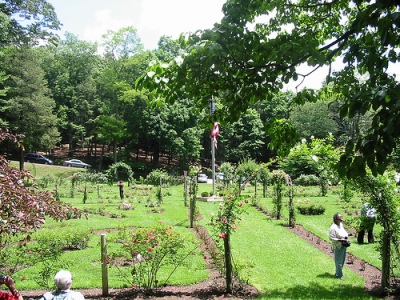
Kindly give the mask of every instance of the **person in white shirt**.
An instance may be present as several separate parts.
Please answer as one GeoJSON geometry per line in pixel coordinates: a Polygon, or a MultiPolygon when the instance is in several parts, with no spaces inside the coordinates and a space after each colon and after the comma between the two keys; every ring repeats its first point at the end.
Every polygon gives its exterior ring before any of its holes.
{"type": "Polygon", "coordinates": [[[376,222],[376,210],[368,202],[363,205],[363,206],[361,210],[361,220],[359,231],[358,229],[357,241],[359,244],[363,244],[364,240],[365,232],[367,232],[367,237],[368,243],[374,243],[374,237],[373,232],[374,226],[376,222]]]}
{"type": "Polygon", "coordinates": [[[45,293],[39,300],[84,300],[84,296],[80,292],[76,292],[71,290],[72,284],[72,274],[68,271],[64,270],[60,270],[54,277],[54,281],[57,289],[51,292],[45,293]]]}
{"type": "Polygon", "coordinates": [[[334,254],[334,258],[336,270],[335,271],[335,276],[340,279],[343,279],[343,268],[345,261],[347,249],[343,244],[343,242],[346,242],[348,238],[348,234],[343,225],[343,218],[340,213],[336,213],[333,217],[333,223],[330,228],[329,237],[332,242],[332,246],[334,254]]]}

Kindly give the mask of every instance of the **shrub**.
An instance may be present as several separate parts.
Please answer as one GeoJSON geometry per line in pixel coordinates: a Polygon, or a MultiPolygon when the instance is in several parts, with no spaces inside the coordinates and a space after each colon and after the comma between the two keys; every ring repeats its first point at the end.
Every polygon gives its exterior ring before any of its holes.
{"type": "Polygon", "coordinates": [[[319,185],[319,178],[315,175],[305,175],[303,174],[298,177],[298,178],[294,180],[294,182],[296,185],[307,186],[315,186],[319,185]]]}
{"type": "Polygon", "coordinates": [[[159,186],[161,182],[163,185],[164,186],[169,186],[169,184],[171,180],[171,178],[166,171],[159,169],[155,169],[149,174],[147,176],[146,180],[145,180],[147,184],[158,186],[159,186]]]}
{"type": "Polygon", "coordinates": [[[209,193],[207,192],[202,192],[201,195],[203,197],[208,197],[209,195],[209,193]]]}
{"type": "Polygon", "coordinates": [[[313,205],[315,204],[307,205],[304,204],[297,207],[298,212],[303,215],[322,215],[325,211],[325,207],[324,207],[321,205],[313,205]]]}
{"type": "Polygon", "coordinates": [[[180,250],[184,249],[184,240],[179,233],[173,231],[172,226],[165,226],[161,220],[160,223],[151,228],[140,228],[128,234],[124,239],[123,250],[127,259],[134,262],[131,272],[132,276],[132,284],[149,289],[157,287],[166,283],[160,284],[158,280],[158,274],[160,269],[166,266],[177,266],[181,264],[183,259],[183,254],[180,250]]]}

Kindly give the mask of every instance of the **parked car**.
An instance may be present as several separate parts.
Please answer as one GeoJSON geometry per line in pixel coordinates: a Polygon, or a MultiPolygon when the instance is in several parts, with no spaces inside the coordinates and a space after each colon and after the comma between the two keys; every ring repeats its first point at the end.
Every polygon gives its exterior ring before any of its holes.
{"type": "Polygon", "coordinates": [[[224,174],[223,173],[219,173],[217,176],[217,181],[223,182],[224,180],[224,174]]]}
{"type": "Polygon", "coordinates": [[[34,153],[26,153],[24,156],[24,161],[27,162],[34,163],[51,164],[49,165],[53,164],[52,160],[40,154],[34,153]]]}
{"type": "Polygon", "coordinates": [[[202,173],[198,175],[198,180],[197,178],[198,183],[207,183],[208,177],[206,174],[202,174],[202,173]]]}
{"type": "Polygon", "coordinates": [[[76,159],[72,159],[63,162],[63,166],[73,167],[82,168],[87,168],[85,169],[91,168],[91,165],[83,162],[80,160],[76,159]]]}

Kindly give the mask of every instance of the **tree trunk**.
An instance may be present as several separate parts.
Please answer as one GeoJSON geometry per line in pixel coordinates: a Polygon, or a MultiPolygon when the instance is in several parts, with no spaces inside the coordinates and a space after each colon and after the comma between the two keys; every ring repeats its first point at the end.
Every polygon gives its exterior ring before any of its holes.
{"type": "Polygon", "coordinates": [[[154,147],[153,158],[152,162],[154,167],[157,167],[159,162],[160,152],[160,147],[159,143],[155,143],[154,147]]]}
{"type": "Polygon", "coordinates": [[[117,163],[117,143],[118,142],[114,141],[113,153],[114,159],[114,163],[117,163]]]}
{"type": "Polygon", "coordinates": [[[382,242],[382,273],[381,282],[382,292],[387,295],[390,290],[390,276],[391,256],[391,252],[390,235],[385,229],[383,232],[382,239],[381,244],[382,242]]]}
{"type": "Polygon", "coordinates": [[[231,255],[230,239],[230,235],[228,230],[224,239],[224,249],[225,263],[226,291],[228,293],[232,293],[232,275],[233,271],[231,255]]]}
{"type": "Polygon", "coordinates": [[[102,170],[103,161],[105,150],[105,146],[103,142],[102,146],[100,161],[99,166],[99,170],[102,170]]]}

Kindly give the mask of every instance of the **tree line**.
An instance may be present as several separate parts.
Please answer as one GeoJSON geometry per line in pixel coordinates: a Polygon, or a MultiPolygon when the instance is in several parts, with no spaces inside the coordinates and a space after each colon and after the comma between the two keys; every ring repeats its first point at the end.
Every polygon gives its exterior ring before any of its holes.
{"type": "MultiPolygon", "coordinates": [[[[161,99],[154,101],[148,90],[136,87],[135,82],[147,72],[148,67],[157,62],[165,63],[172,61],[185,50],[178,41],[166,36],[160,38],[157,50],[145,50],[135,28],[128,27],[106,32],[100,44],[84,41],[69,32],[62,39],[45,32],[54,27],[46,24],[40,34],[25,34],[23,41],[20,34],[29,30],[16,23],[8,31],[10,38],[1,40],[0,77],[1,102],[0,115],[0,125],[12,132],[25,135],[22,143],[26,151],[49,151],[59,144],[68,144],[70,151],[87,146],[89,156],[93,155],[93,148],[98,145],[109,146],[114,150],[113,161],[136,159],[141,149],[152,158],[153,165],[157,167],[161,155],[168,156],[168,163],[175,161],[179,170],[187,169],[190,163],[201,159],[206,166],[210,156],[210,146],[209,131],[212,125],[211,118],[221,122],[221,133],[218,138],[218,150],[215,158],[220,164],[226,161],[237,163],[244,159],[253,159],[260,162],[267,161],[277,153],[269,147],[273,136],[267,130],[266,124],[272,120],[287,120],[298,130],[298,138],[324,138],[333,133],[338,146],[366,132],[372,121],[368,115],[358,115],[353,118],[340,118],[338,104],[342,99],[327,84],[320,92],[317,101],[299,106],[296,102],[296,93],[289,91],[278,91],[271,96],[261,97],[259,101],[245,108],[235,120],[217,119],[225,111],[231,109],[225,98],[229,96],[222,93],[214,97],[216,114],[210,115],[209,105],[199,105],[184,88],[172,104],[161,99]],[[37,44],[42,38],[46,38],[45,46],[37,44]],[[100,47],[104,51],[99,54],[100,47]]],[[[59,24],[54,12],[45,9],[41,13],[55,24],[59,24]]],[[[10,2],[6,1],[1,8],[6,12],[10,2]]],[[[8,10],[10,19],[12,11],[8,10]]]]}

